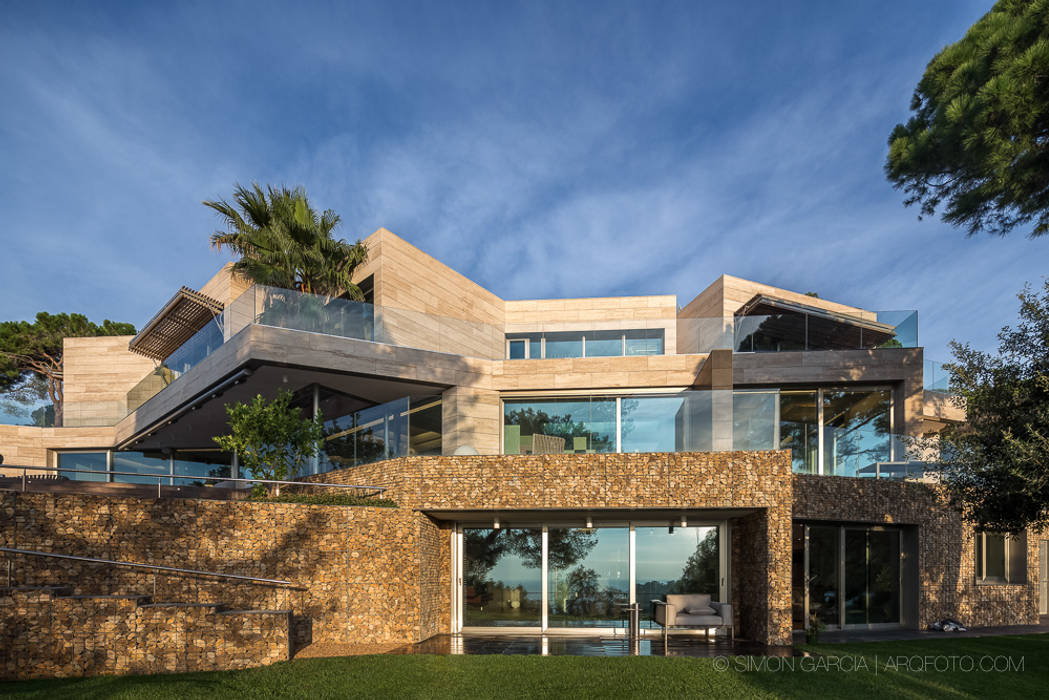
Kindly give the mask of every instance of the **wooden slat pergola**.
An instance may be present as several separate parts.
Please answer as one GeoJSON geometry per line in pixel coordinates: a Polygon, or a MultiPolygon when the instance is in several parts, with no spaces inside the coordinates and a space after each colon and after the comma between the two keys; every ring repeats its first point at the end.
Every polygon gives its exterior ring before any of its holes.
{"type": "Polygon", "coordinates": [[[129,350],[158,361],[164,360],[222,311],[223,303],[190,288],[183,286],[129,343],[129,350]]]}

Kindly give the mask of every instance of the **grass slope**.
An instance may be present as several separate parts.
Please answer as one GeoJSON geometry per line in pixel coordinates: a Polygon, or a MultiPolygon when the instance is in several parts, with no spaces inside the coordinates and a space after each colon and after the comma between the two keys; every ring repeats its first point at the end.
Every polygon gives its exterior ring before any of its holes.
{"type": "Polygon", "coordinates": [[[1018,636],[810,646],[806,649],[820,655],[821,669],[803,671],[801,659],[795,659],[797,671],[785,670],[783,660],[767,660],[769,670],[747,670],[746,664],[761,664],[760,659],[704,659],[641,657],[614,658],[511,656],[365,656],[328,659],[304,659],[246,671],[36,681],[0,684],[0,695],[23,698],[137,698],[296,697],[314,699],[336,697],[454,698],[629,698],[740,697],[813,698],[1043,697],[1049,685],[1049,635],[1018,636]],[[912,666],[926,664],[936,655],[956,660],[1009,657],[1014,665],[1022,663],[1022,671],[900,671],[889,667],[905,658],[912,666]],[[718,665],[729,664],[729,670],[719,670],[718,665]],[[825,670],[835,664],[840,670],[825,670]]]}

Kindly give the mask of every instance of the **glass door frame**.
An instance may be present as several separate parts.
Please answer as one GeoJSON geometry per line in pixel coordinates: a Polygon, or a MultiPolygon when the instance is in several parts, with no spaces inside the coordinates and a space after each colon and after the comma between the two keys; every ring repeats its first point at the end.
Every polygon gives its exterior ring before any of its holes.
{"type": "MultiPolygon", "coordinates": [[[[852,524],[809,522],[796,522],[792,525],[803,526],[804,566],[803,619],[807,627],[810,614],[809,570],[810,562],[810,550],[809,543],[810,527],[825,527],[837,530],[837,562],[836,569],[838,624],[826,624],[827,629],[833,630],[888,629],[898,629],[903,626],[904,612],[904,596],[910,594],[905,586],[904,547],[904,528],[880,525],[852,524]],[[846,602],[844,593],[846,569],[845,532],[850,530],[866,532],[875,531],[892,531],[898,533],[898,555],[900,559],[898,589],[898,621],[887,623],[869,623],[845,624],[846,602]]],[[[864,550],[869,553],[869,537],[864,550]]],[[[865,595],[869,595],[869,589],[865,595]]]]}
{"type": "MultiPolygon", "coordinates": [[[[493,520],[457,522],[452,532],[451,561],[451,601],[450,632],[454,634],[530,634],[535,633],[565,635],[627,635],[626,626],[606,627],[551,627],[549,623],[549,604],[550,588],[548,558],[548,536],[550,528],[585,528],[586,514],[569,519],[556,517],[540,522],[504,521],[493,513],[493,520]],[[463,626],[463,559],[465,551],[463,543],[463,529],[492,529],[496,517],[500,528],[520,528],[541,529],[542,554],[541,561],[541,621],[538,627],[518,626],[463,626]]],[[[732,591],[731,570],[731,530],[730,519],[716,520],[688,517],[686,527],[718,527],[718,600],[728,602],[732,591]]],[[[636,527],[679,527],[678,521],[658,520],[600,520],[592,517],[593,529],[615,528],[626,529],[628,534],[628,603],[646,603],[636,600],[636,527]]],[[[661,634],[659,630],[643,629],[642,634],[661,634]]]]}

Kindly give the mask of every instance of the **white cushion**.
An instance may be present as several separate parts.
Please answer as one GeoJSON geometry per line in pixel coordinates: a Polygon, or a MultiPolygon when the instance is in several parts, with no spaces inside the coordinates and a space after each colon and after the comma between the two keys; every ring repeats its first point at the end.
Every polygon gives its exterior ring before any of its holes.
{"type": "Polygon", "coordinates": [[[722,617],[715,615],[683,615],[679,614],[675,616],[675,624],[680,626],[695,625],[693,626],[714,625],[721,625],[725,623],[722,617]]]}
{"type": "Polygon", "coordinates": [[[718,613],[710,606],[704,606],[700,607],[694,607],[686,608],[684,612],[690,615],[717,615],[718,613]]]}

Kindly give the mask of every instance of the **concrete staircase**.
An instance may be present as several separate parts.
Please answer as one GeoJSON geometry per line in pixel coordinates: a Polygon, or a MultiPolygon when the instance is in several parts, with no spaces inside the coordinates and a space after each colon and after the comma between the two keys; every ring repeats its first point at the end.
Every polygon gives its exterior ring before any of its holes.
{"type": "Polygon", "coordinates": [[[0,679],[18,679],[136,673],[141,674],[246,668],[290,659],[293,652],[293,618],[291,610],[234,610],[223,604],[153,600],[151,596],[137,594],[117,595],[73,595],[73,586],[53,585],[0,587],[0,679]]]}

